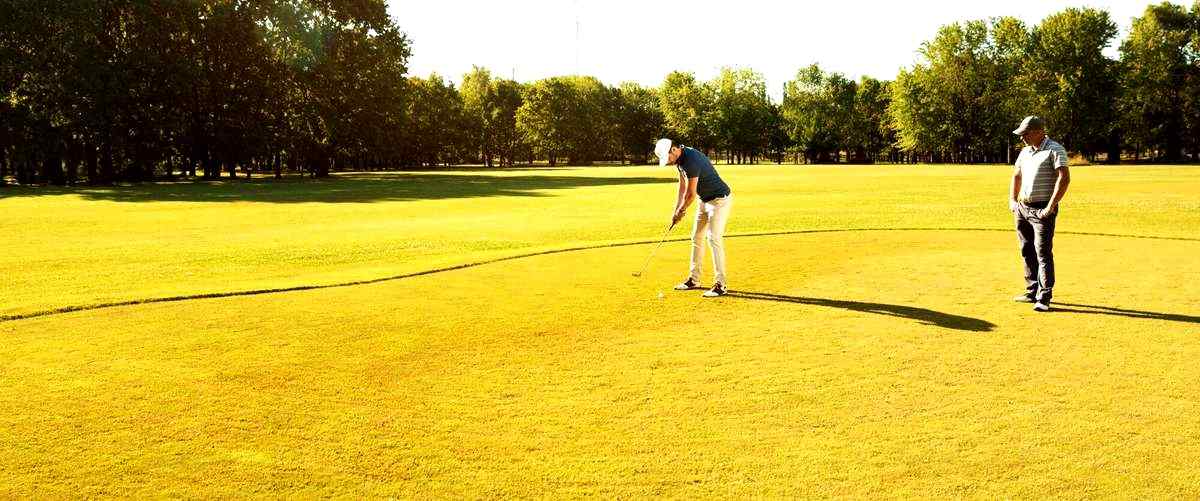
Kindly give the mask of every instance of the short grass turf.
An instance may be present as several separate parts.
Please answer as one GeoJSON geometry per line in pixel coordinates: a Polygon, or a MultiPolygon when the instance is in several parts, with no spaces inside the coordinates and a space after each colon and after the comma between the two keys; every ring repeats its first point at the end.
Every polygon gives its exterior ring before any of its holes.
{"type": "MultiPolygon", "coordinates": [[[[723,168],[737,193],[730,233],[782,233],[728,239],[733,295],[713,301],[668,289],[686,271],[687,242],[672,241],[663,247],[645,277],[633,278],[652,245],[606,247],[530,257],[369,285],[100,309],[0,322],[0,497],[144,496],[235,497],[259,495],[377,497],[647,496],[994,497],[1195,497],[1200,494],[1200,365],[1200,243],[1196,236],[1200,170],[1184,168],[1079,168],[1057,239],[1060,310],[1045,315],[1008,301],[1021,288],[1016,243],[1004,205],[1004,167],[759,168],[723,168]]],[[[24,224],[5,228],[6,246],[30,255],[6,254],[5,309],[17,314],[111,299],[355,280],[534,251],[655,238],[671,201],[670,174],[650,168],[358,175],[329,182],[160,185],[53,193],[7,192],[0,206],[24,224]],[[368,240],[379,245],[335,263],[296,257],[327,244],[344,251],[368,240]],[[388,249],[388,228],[433,241],[422,253],[388,249]],[[68,215],[93,221],[60,234],[58,245],[37,231],[68,215]],[[510,248],[475,248],[463,243],[500,234],[521,235],[510,248]],[[204,263],[222,256],[249,261],[205,273],[204,263]],[[323,225],[332,236],[303,232],[323,225]],[[296,210],[295,230],[282,215],[296,210]],[[160,243],[179,252],[159,255],[160,243]]]]}

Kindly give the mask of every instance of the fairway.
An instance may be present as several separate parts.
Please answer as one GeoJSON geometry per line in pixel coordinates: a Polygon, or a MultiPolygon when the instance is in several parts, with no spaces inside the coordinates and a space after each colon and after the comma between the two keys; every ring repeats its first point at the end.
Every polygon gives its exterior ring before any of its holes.
{"type": "Polygon", "coordinates": [[[1056,311],[1041,315],[1009,299],[1022,288],[1017,243],[1006,201],[1007,166],[721,166],[738,199],[729,225],[730,295],[715,300],[669,289],[686,275],[689,221],[673,232],[642,278],[633,278],[668,221],[675,188],[672,168],[616,167],[343,174],[325,182],[299,179],[152,184],[104,188],[0,189],[0,213],[4,213],[0,324],[0,497],[468,497],[779,497],[1110,497],[1193,498],[1200,495],[1200,281],[1200,167],[1078,167],[1058,223],[1056,311]]]}

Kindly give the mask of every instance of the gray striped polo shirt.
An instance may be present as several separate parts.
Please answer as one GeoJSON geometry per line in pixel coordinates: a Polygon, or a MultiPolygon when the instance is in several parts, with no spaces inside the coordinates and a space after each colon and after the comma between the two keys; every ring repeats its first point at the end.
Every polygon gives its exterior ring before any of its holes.
{"type": "Polygon", "coordinates": [[[1016,162],[1016,167],[1020,169],[1022,182],[1018,198],[1020,202],[1031,203],[1049,202],[1052,198],[1057,179],[1057,169],[1067,166],[1068,154],[1063,146],[1047,137],[1039,146],[1027,146],[1021,152],[1016,162]]]}

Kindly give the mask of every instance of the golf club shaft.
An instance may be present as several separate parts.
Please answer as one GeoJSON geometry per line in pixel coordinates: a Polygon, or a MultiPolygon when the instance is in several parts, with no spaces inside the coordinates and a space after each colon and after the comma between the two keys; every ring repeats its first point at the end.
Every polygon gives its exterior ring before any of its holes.
{"type": "Polygon", "coordinates": [[[664,242],[669,233],[674,226],[674,223],[665,230],[660,239],[651,252],[644,263],[642,268],[636,275],[640,277],[646,270],[652,259],[658,250],[664,242]]]}

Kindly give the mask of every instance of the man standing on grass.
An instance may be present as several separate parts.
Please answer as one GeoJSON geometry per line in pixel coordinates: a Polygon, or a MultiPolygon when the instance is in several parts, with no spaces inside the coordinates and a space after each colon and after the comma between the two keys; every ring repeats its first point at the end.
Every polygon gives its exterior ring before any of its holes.
{"type": "Polygon", "coordinates": [[[1014,166],[1010,194],[1010,209],[1014,214],[1024,267],[1026,291],[1014,299],[1019,302],[1034,303],[1034,310],[1041,312],[1049,311],[1055,281],[1053,241],[1059,205],[1070,183],[1070,173],[1067,165],[1068,155],[1064,147],[1046,136],[1044,120],[1035,116],[1027,116],[1013,133],[1021,137],[1026,146],[1021,152],[1014,166]]]}
{"type": "Polygon", "coordinates": [[[689,290],[699,288],[704,254],[703,240],[706,235],[711,249],[715,275],[713,287],[704,293],[703,297],[717,297],[727,293],[727,284],[723,238],[732,203],[732,194],[728,185],[721,179],[709,158],[701,152],[693,148],[678,144],[664,138],[656,143],[655,152],[661,166],[675,164],[679,173],[679,188],[672,220],[672,227],[683,218],[687,209],[696,198],[700,199],[692,234],[692,248],[689,279],[673,287],[677,290],[689,290]]]}

